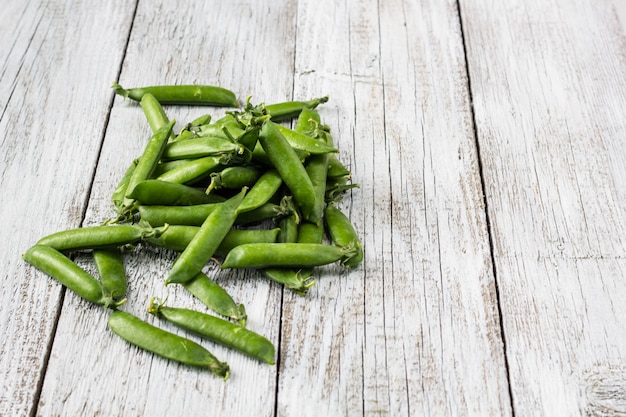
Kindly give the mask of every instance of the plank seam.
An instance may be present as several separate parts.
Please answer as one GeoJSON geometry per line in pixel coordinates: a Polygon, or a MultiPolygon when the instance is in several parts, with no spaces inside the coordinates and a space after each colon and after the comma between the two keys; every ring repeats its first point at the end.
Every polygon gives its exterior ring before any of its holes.
{"type": "Polygon", "coordinates": [[[466,39],[461,8],[461,0],[456,0],[458,18],[462,44],[469,99],[472,128],[477,155],[478,170],[479,174],[487,232],[488,242],[494,280],[494,284],[500,331],[503,345],[503,352],[508,391],[512,417],[515,417],[515,412],[512,389],[510,367],[507,352],[507,347],[506,334],[503,320],[502,305],[498,281],[498,275],[496,266],[492,224],[489,214],[484,172],[481,156],[481,149],[479,139],[474,106],[472,85],[468,57],[468,47],[466,39]]]}

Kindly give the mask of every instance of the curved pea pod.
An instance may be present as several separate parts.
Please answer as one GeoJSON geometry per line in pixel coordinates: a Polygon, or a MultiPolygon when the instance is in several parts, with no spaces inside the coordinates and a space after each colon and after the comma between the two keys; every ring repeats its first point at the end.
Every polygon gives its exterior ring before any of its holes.
{"type": "MultiPolygon", "coordinates": [[[[251,243],[271,243],[275,242],[280,230],[278,227],[273,229],[231,229],[220,243],[214,254],[221,256],[225,255],[233,248],[242,244],[251,243]]],[[[181,252],[186,248],[200,229],[198,226],[178,225],[170,225],[168,229],[159,237],[146,239],[147,242],[156,246],[181,252]]]]}
{"type": "MultiPolygon", "coordinates": [[[[258,141],[252,152],[251,158],[253,162],[270,167],[273,167],[272,162],[264,149],[258,141]]],[[[300,161],[304,161],[311,155],[303,151],[294,148],[293,150],[300,161]]]]}
{"type": "Polygon", "coordinates": [[[216,209],[211,212],[189,244],[176,260],[166,280],[166,284],[187,282],[196,276],[209,261],[214,254],[219,245],[233,225],[237,217],[237,208],[243,199],[247,190],[244,188],[240,193],[222,203],[218,203],[219,205],[216,209]]]}
{"type": "Polygon", "coordinates": [[[167,205],[181,206],[216,203],[221,202],[226,199],[216,195],[208,195],[202,190],[187,185],[153,179],[140,181],[130,194],[130,197],[136,200],[142,205],[167,205]]]}
{"type": "Polygon", "coordinates": [[[316,137],[316,132],[318,127],[321,123],[321,119],[319,113],[314,109],[306,108],[301,111],[294,127],[295,131],[312,137],[316,137]]]}
{"type": "Polygon", "coordinates": [[[262,174],[248,192],[238,209],[240,213],[246,212],[260,207],[271,199],[279,189],[282,184],[282,179],[279,174],[275,169],[269,169],[262,174]]]}
{"type": "Polygon", "coordinates": [[[265,337],[248,329],[211,315],[189,309],[172,307],[167,307],[153,299],[148,307],[148,311],[158,317],[162,317],[180,328],[217,343],[235,350],[246,355],[269,364],[274,364],[275,349],[272,343],[265,337]]]}
{"type": "Polygon", "coordinates": [[[252,243],[238,246],[232,249],[226,257],[221,267],[224,269],[235,268],[257,268],[280,267],[291,267],[302,268],[318,266],[329,264],[350,257],[354,249],[322,244],[294,243],[252,243]]]}
{"type": "Polygon", "coordinates": [[[121,300],[125,296],[127,288],[127,278],[124,264],[121,252],[118,248],[109,248],[105,249],[98,249],[93,252],[93,258],[99,274],[103,292],[114,300],[121,300]]]}
{"type": "Polygon", "coordinates": [[[302,296],[305,296],[310,288],[315,285],[315,281],[312,279],[310,270],[303,270],[287,268],[264,268],[260,270],[263,275],[270,280],[283,285],[293,291],[302,296]]]}
{"type": "Polygon", "coordinates": [[[228,189],[240,189],[244,187],[251,187],[258,179],[260,175],[260,171],[256,168],[252,166],[233,166],[224,168],[222,171],[216,172],[210,174],[211,180],[206,192],[208,194],[215,189],[227,188],[228,189]]]}
{"type": "Polygon", "coordinates": [[[136,184],[151,177],[161,157],[163,150],[172,131],[175,121],[172,121],[159,129],[149,140],[142,154],[139,158],[137,164],[130,177],[125,198],[124,197],[122,213],[129,213],[133,211],[134,200],[129,196],[136,184]]]}
{"type": "Polygon", "coordinates": [[[111,313],[108,320],[108,327],[116,334],[131,344],[165,358],[188,365],[207,368],[214,374],[228,380],[230,370],[228,364],[220,361],[206,349],[194,341],[166,331],[150,324],[133,315],[117,309],[111,313]]]}
{"type": "Polygon", "coordinates": [[[350,220],[345,214],[332,204],[328,204],[325,210],[324,215],[325,222],[330,236],[334,244],[340,247],[350,249],[354,252],[352,256],[343,261],[344,266],[351,268],[358,266],[363,261],[363,250],[361,242],[350,220]]]}
{"type": "Polygon", "coordinates": [[[163,206],[159,205],[147,206],[139,206],[138,209],[141,219],[152,225],[153,227],[162,226],[166,224],[173,225],[179,225],[200,226],[213,211],[218,207],[220,203],[203,204],[187,206],[163,206]]]}
{"type": "Polygon", "coordinates": [[[179,140],[168,144],[165,148],[162,156],[162,160],[194,159],[207,156],[211,156],[232,153],[242,155],[245,151],[244,145],[234,143],[230,140],[217,137],[210,137],[206,136],[204,137],[191,138],[184,140],[179,140]]]}
{"type": "Polygon", "coordinates": [[[62,252],[125,246],[135,244],[141,240],[150,237],[158,236],[166,230],[168,226],[153,228],[148,223],[143,222],[136,225],[118,225],[94,226],[71,229],[54,233],[46,236],[40,239],[37,244],[51,247],[62,252]]]}
{"type": "Polygon", "coordinates": [[[242,326],[246,325],[247,316],[244,304],[237,304],[226,290],[202,272],[191,280],[181,284],[187,291],[213,311],[225,317],[231,318],[236,321],[242,326]]]}
{"type": "Polygon", "coordinates": [[[168,85],[139,87],[126,89],[117,83],[113,83],[112,87],[116,94],[138,101],[146,94],[152,94],[161,104],[180,105],[204,105],[234,107],[239,106],[236,96],[233,92],[223,87],[206,85],[168,85]]]}
{"type": "Polygon", "coordinates": [[[104,295],[101,284],[91,275],[59,251],[51,247],[43,245],[34,245],[25,252],[22,257],[29,264],[53,278],[87,301],[100,305],[106,306],[115,305],[110,297],[104,295]]]}
{"type": "Polygon", "coordinates": [[[317,204],[315,190],[304,166],[297,156],[295,152],[273,122],[268,121],[264,123],[259,136],[259,141],[270,159],[272,163],[291,192],[301,212],[303,218],[314,223],[317,223],[322,219],[316,216],[315,208],[317,204]]]}
{"type": "Polygon", "coordinates": [[[265,108],[266,112],[270,115],[273,121],[284,121],[298,116],[303,109],[315,109],[318,105],[328,101],[328,95],[323,97],[317,98],[307,101],[290,101],[266,105],[265,108]]]}

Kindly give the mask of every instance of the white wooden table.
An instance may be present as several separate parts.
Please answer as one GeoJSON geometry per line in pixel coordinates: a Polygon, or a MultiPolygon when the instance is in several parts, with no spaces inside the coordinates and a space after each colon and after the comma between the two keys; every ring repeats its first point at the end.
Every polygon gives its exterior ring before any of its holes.
{"type": "MultiPolygon", "coordinates": [[[[626,404],[626,39],[610,0],[386,1],[277,0],[269,2],[74,0],[25,1],[5,0],[0,11],[0,258],[0,416],[8,416],[566,416],[625,416],[626,404]],[[41,236],[55,231],[99,223],[112,215],[110,195],[130,161],[140,153],[150,132],[139,106],[114,96],[109,84],[116,80],[126,86],[181,83],[218,84],[265,103],[330,95],[320,111],[359,187],[342,204],[364,241],[365,264],[349,273],[338,267],[323,268],[312,291],[303,298],[250,272],[208,271],[249,311],[248,327],[267,336],[278,348],[278,363],[271,367],[210,343],[211,352],[231,365],[231,378],[226,382],[202,370],[176,364],[135,349],[106,329],[107,311],[89,304],[23,262],[20,255],[41,236]]],[[[150,296],[169,296],[170,303],[202,308],[186,292],[162,284],[174,257],[164,252],[146,249],[129,260],[129,302],[122,308],[155,323],[144,310],[150,296]]],[[[185,123],[205,111],[197,108],[167,107],[169,117],[185,123]]]]}

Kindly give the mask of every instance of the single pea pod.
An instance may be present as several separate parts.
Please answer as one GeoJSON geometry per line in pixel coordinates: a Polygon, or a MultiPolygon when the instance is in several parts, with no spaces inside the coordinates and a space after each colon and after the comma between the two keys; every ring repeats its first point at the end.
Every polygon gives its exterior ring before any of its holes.
{"type": "Polygon", "coordinates": [[[330,236],[334,244],[340,247],[352,249],[354,253],[350,258],[344,260],[343,264],[348,268],[352,268],[358,266],[362,261],[364,256],[361,242],[349,218],[333,204],[328,204],[325,210],[324,215],[325,222],[330,236]]]}
{"type": "Polygon", "coordinates": [[[215,312],[225,317],[231,318],[237,322],[242,326],[246,325],[247,316],[244,304],[237,304],[226,290],[202,272],[191,280],[181,284],[186,290],[210,309],[215,312]]]}
{"type": "Polygon", "coordinates": [[[112,305],[115,306],[111,297],[107,297],[103,292],[101,283],[66,256],[57,250],[51,247],[43,245],[34,245],[23,254],[23,259],[37,269],[48,275],[84,299],[90,302],[107,307],[112,305]]]}
{"type": "Polygon", "coordinates": [[[221,362],[209,351],[194,341],[164,330],[150,324],[133,315],[117,309],[111,313],[108,320],[108,327],[116,334],[131,344],[165,358],[188,365],[207,368],[214,374],[225,379],[229,377],[229,367],[227,363],[221,362]]]}
{"type": "Polygon", "coordinates": [[[163,150],[172,131],[175,121],[173,121],[158,130],[149,140],[141,156],[139,157],[138,162],[129,180],[127,188],[127,193],[124,199],[123,206],[123,213],[130,213],[134,211],[134,205],[135,201],[129,196],[138,182],[151,178],[152,175],[161,158],[163,150]]]}
{"type": "Polygon", "coordinates": [[[275,169],[269,169],[263,173],[250,189],[238,209],[240,213],[246,212],[260,207],[271,199],[277,192],[282,184],[282,179],[279,174],[275,169]]]}
{"type": "Polygon", "coordinates": [[[165,148],[162,156],[162,160],[193,159],[208,156],[212,156],[226,154],[243,154],[245,151],[244,145],[238,143],[234,143],[230,140],[217,137],[203,136],[204,137],[190,138],[183,140],[179,140],[169,143],[165,148]]]}
{"type": "Polygon", "coordinates": [[[268,121],[264,123],[259,136],[259,141],[276,169],[293,196],[301,212],[303,219],[316,223],[322,220],[317,215],[315,208],[317,206],[316,195],[312,182],[308,175],[304,166],[297,156],[295,152],[280,132],[275,123],[268,121]]]}
{"type": "Polygon", "coordinates": [[[189,309],[165,306],[157,300],[153,299],[148,307],[148,311],[158,317],[162,317],[180,328],[207,339],[269,364],[274,364],[275,349],[273,344],[265,337],[248,329],[211,315],[189,309]]]}
{"type": "Polygon", "coordinates": [[[206,85],[169,85],[138,87],[126,89],[117,83],[113,83],[112,87],[117,94],[135,101],[140,101],[145,94],[152,94],[162,105],[203,105],[233,107],[239,106],[236,96],[232,91],[222,87],[206,85]]]}
{"type": "Polygon", "coordinates": [[[163,108],[157,99],[151,94],[144,94],[140,100],[140,104],[153,133],[155,133],[164,126],[168,125],[170,121],[163,108]]]}
{"type": "Polygon", "coordinates": [[[281,125],[275,125],[283,135],[287,141],[294,149],[310,155],[316,155],[333,153],[337,153],[339,151],[331,144],[327,144],[325,141],[319,140],[281,125]]]}
{"type": "Polygon", "coordinates": [[[196,159],[192,159],[164,172],[157,176],[157,180],[181,184],[187,184],[204,178],[210,175],[210,173],[219,170],[226,162],[223,156],[208,156],[196,159]]]}
{"type": "Polygon", "coordinates": [[[289,243],[252,243],[238,246],[232,249],[226,257],[221,267],[224,269],[237,268],[250,268],[289,267],[302,268],[318,266],[329,264],[344,259],[349,259],[353,251],[353,249],[323,244],[289,243]]]}
{"type": "Polygon", "coordinates": [[[211,212],[189,244],[176,260],[166,280],[166,284],[187,282],[196,276],[209,261],[214,254],[219,245],[229,231],[233,226],[237,217],[237,208],[243,199],[247,190],[245,187],[240,193],[220,204],[217,208],[211,212]]]}
{"type": "Polygon", "coordinates": [[[240,189],[244,187],[252,187],[261,175],[259,170],[252,166],[234,166],[225,168],[221,171],[210,173],[211,180],[206,192],[208,195],[211,191],[223,188],[230,189],[240,189]]]}
{"type": "Polygon", "coordinates": [[[114,300],[122,300],[126,293],[127,289],[127,277],[122,255],[119,248],[107,248],[93,251],[93,258],[99,274],[103,292],[105,295],[109,296],[114,300]]]}
{"type": "MultiPolygon", "coordinates": [[[[232,229],[228,232],[215,251],[213,255],[220,256],[224,256],[233,248],[242,244],[251,243],[271,243],[276,242],[280,229],[275,227],[274,229],[232,229]]],[[[159,237],[145,239],[147,242],[156,246],[181,252],[185,250],[189,244],[198,232],[200,228],[199,226],[177,225],[170,225],[168,229],[159,237]]]]}
{"type": "Polygon", "coordinates": [[[311,277],[311,270],[304,270],[288,268],[275,268],[264,268],[259,271],[268,279],[282,285],[298,294],[298,295],[305,296],[310,288],[315,285],[315,281],[311,277]]]}
{"type": "Polygon", "coordinates": [[[37,244],[51,247],[62,252],[117,247],[136,244],[143,239],[150,237],[158,236],[167,229],[167,225],[162,227],[154,228],[142,221],[140,224],[130,225],[118,225],[92,226],[66,230],[50,234],[40,239],[37,244]]]}
{"type": "Polygon", "coordinates": [[[134,188],[129,196],[143,205],[187,206],[193,205],[217,203],[226,200],[222,197],[217,195],[208,195],[202,190],[187,185],[152,179],[139,182],[134,188]]]}
{"type": "Polygon", "coordinates": [[[173,206],[151,205],[138,207],[140,218],[154,227],[164,226],[165,224],[174,225],[179,225],[200,226],[205,221],[209,214],[217,208],[220,203],[203,204],[187,206],[173,206]]]}
{"type": "Polygon", "coordinates": [[[314,109],[319,105],[328,101],[328,96],[317,98],[307,101],[290,101],[266,105],[265,108],[266,112],[270,115],[273,121],[284,121],[298,116],[302,110],[307,108],[314,109]]]}

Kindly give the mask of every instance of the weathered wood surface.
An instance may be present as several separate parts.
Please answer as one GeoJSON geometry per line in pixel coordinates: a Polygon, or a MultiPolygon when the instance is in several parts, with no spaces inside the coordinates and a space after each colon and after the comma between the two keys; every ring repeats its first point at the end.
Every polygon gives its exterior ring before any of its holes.
{"type": "Polygon", "coordinates": [[[514,408],[517,415],[624,415],[626,411],[626,303],[625,259],[626,253],[626,190],[622,184],[626,174],[626,51],[623,33],[609,2],[566,1],[481,3],[462,0],[461,5],[478,138],[493,240],[493,249],[514,408]]]}
{"type": "MultiPolygon", "coordinates": [[[[489,2],[426,1],[346,2],[295,0],[263,2],[85,1],[9,2],[0,13],[0,142],[2,146],[0,228],[4,231],[0,293],[0,415],[221,415],[226,416],[401,415],[598,415],[617,416],[626,414],[624,243],[626,193],[619,183],[625,176],[626,43],[610,1],[489,2]],[[99,223],[113,215],[110,195],[130,161],[140,153],[151,132],[138,105],[112,96],[110,82],[117,79],[124,86],[166,83],[203,83],[227,85],[243,99],[271,102],[331,95],[319,110],[360,187],[348,195],[341,207],[349,213],[365,244],[365,264],[353,271],[323,267],[310,294],[301,298],[256,274],[206,269],[248,310],[250,328],[267,336],[279,349],[277,366],[268,366],[203,341],[232,370],[226,383],[203,371],[172,363],[135,349],[106,330],[107,312],[89,305],[22,262],[19,255],[46,232],[99,223]]],[[[125,310],[156,323],[144,310],[150,296],[169,296],[168,304],[204,308],[175,286],[162,286],[174,255],[147,247],[126,257],[130,286],[125,310]]],[[[168,115],[182,124],[205,112],[224,113],[210,108],[167,107],[168,115]]],[[[93,271],[87,256],[76,260],[93,271]]]]}

